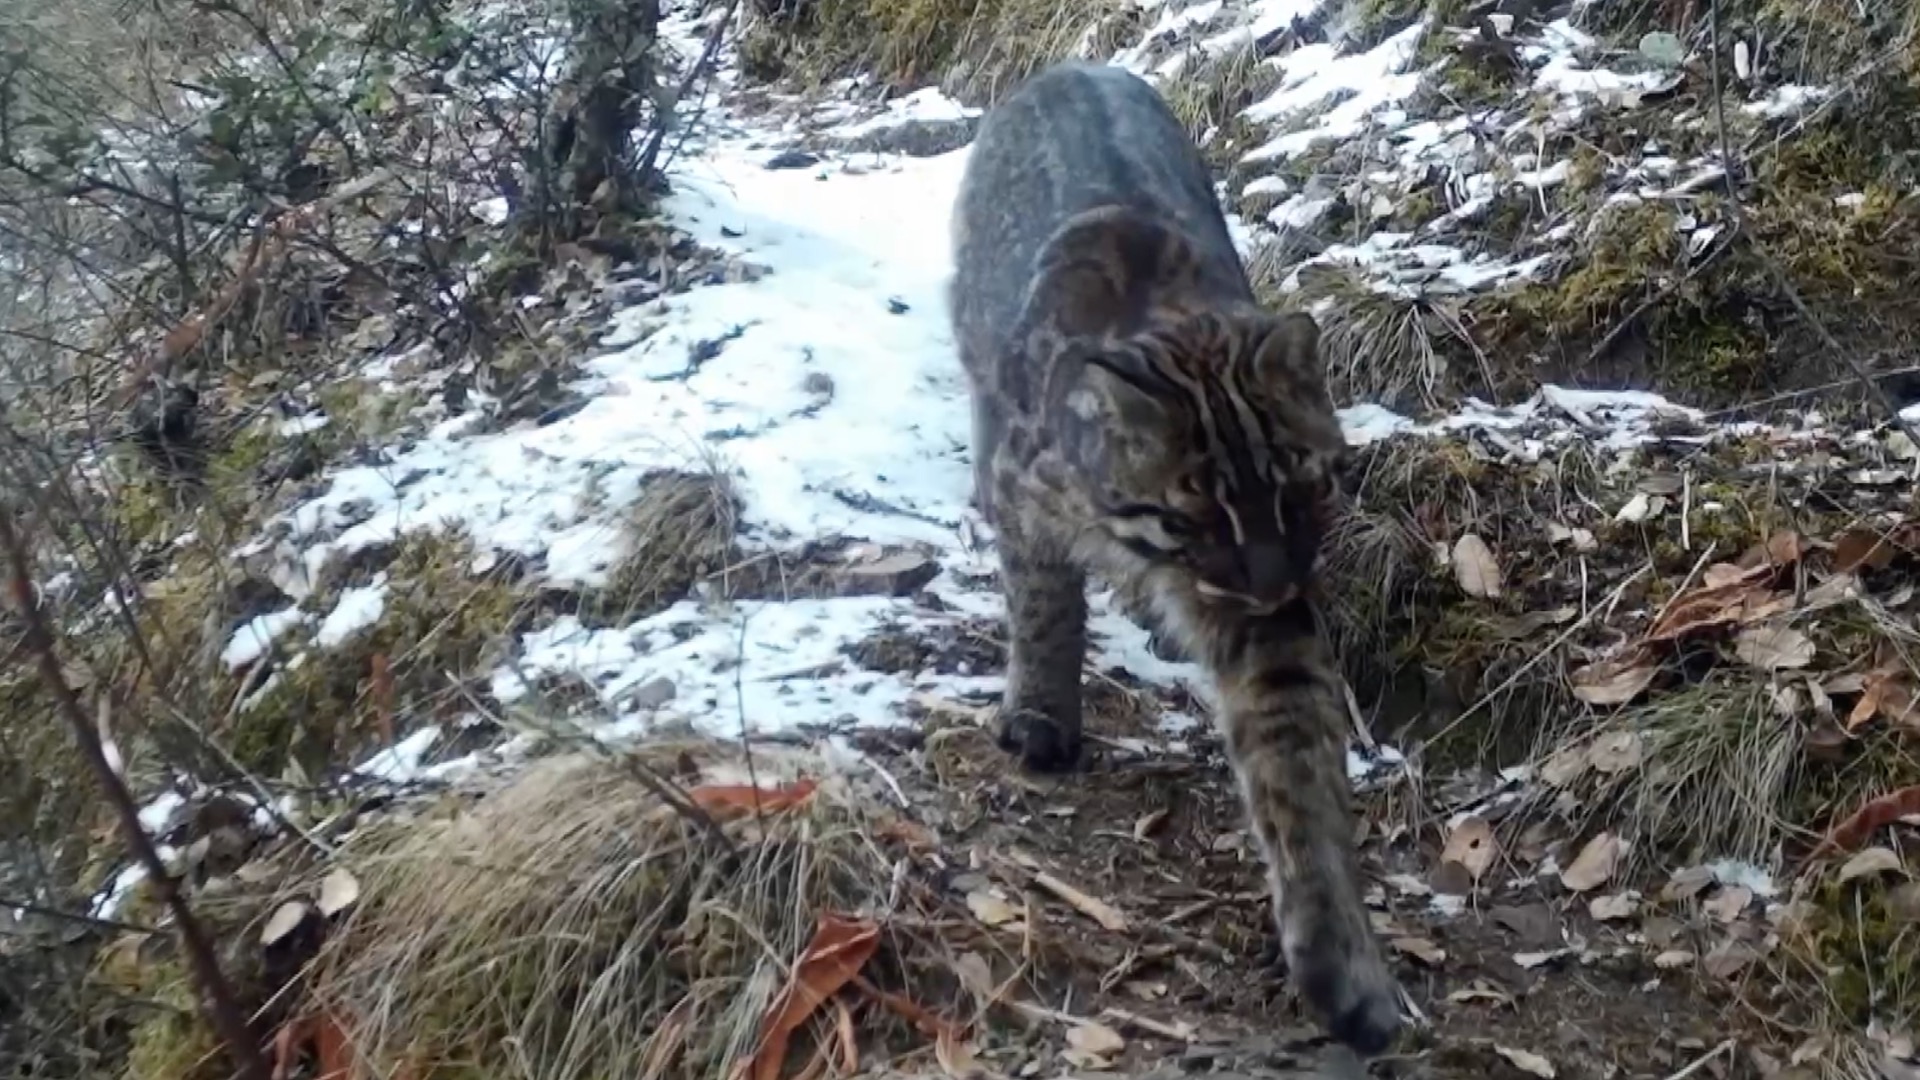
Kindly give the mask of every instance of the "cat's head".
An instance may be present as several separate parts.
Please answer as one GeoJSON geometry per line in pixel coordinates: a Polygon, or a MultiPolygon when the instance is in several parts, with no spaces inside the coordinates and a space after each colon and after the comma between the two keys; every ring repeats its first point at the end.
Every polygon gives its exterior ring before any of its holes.
{"type": "Polygon", "coordinates": [[[1104,538],[1153,565],[1179,567],[1192,575],[1199,592],[1266,611],[1297,599],[1317,564],[1349,452],[1325,387],[1317,351],[1318,329],[1306,314],[1195,315],[1120,341],[1067,343],[1062,374],[1072,380],[1059,400],[1069,432],[1062,442],[1104,538]]]}

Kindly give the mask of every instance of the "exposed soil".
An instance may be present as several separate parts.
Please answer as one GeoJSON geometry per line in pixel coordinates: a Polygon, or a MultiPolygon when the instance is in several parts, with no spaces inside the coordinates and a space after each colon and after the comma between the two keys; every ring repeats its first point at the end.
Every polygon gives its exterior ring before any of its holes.
{"type": "MultiPolygon", "coordinates": [[[[1076,1017],[1098,1017],[1128,1038],[1112,1067],[1139,1075],[1358,1076],[1359,1062],[1321,1037],[1277,965],[1260,860],[1244,830],[1241,808],[1212,733],[1195,731],[1180,748],[1139,755],[1140,740],[1164,741],[1146,721],[1156,710],[1190,705],[1090,682],[1087,757],[1079,773],[1058,777],[1024,774],[992,741],[989,711],[958,705],[927,716],[918,737],[862,741],[905,790],[955,866],[948,886],[960,895],[997,889],[1021,915],[997,930],[1011,954],[1032,957],[1030,981],[1037,997],[1076,1017]],[[1123,912],[1126,930],[1107,930],[1053,895],[1022,886],[1035,869],[1050,873],[1123,912]],[[1167,1034],[1191,1026],[1191,1042],[1167,1034]]],[[[1431,820],[1404,784],[1389,784],[1361,799],[1365,815],[1364,868],[1378,930],[1396,973],[1421,1017],[1393,1052],[1366,1067],[1381,1077],[1526,1077],[1498,1047],[1541,1055],[1560,1077],[1667,1076],[1730,1037],[1759,1038],[1725,989],[1652,963],[1663,950],[1708,950],[1704,916],[1675,911],[1651,921],[1593,922],[1584,899],[1507,865],[1490,871],[1472,892],[1452,915],[1418,892],[1436,865],[1444,822],[1431,820]],[[1437,950],[1430,962],[1413,958],[1428,943],[1437,950]]],[[[1003,1016],[981,1042],[982,1064],[1004,1075],[1063,1075],[1063,1024],[1023,1025],[1003,1016]]],[[[1745,1056],[1715,1061],[1712,1076],[1751,1075],[1754,1067],[1745,1056]]]]}

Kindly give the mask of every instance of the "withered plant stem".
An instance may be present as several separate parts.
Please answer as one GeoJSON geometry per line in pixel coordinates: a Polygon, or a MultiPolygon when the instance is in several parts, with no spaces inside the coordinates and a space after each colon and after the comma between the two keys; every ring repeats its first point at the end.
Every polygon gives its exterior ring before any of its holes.
{"type": "Polygon", "coordinates": [[[11,511],[0,507],[0,554],[4,554],[8,591],[24,628],[23,647],[35,660],[45,688],[71,730],[80,751],[116,814],[123,838],[135,860],[144,867],[156,895],[171,914],[180,944],[189,961],[209,1021],[223,1041],[241,1080],[270,1080],[259,1046],[218,963],[210,941],[140,822],[140,811],[126,785],[107,759],[99,736],[62,672],[52,633],[41,610],[31,578],[31,560],[11,511]]]}

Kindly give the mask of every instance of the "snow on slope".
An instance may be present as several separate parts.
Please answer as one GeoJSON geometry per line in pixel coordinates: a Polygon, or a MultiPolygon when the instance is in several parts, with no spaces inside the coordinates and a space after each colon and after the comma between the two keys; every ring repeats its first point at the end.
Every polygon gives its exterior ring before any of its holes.
{"type": "MultiPolygon", "coordinates": [[[[702,243],[767,271],[753,280],[706,286],[619,312],[604,338],[611,351],[587,364],[586,407],[554,423],[473,434],[468,417],[447,421],[380,464],[336,471],[326,493],[285,513],[281,527],[246,553],[272,549],[281,557],[280,583],[297,599],[325,561],[410,530],[461,524],[483,548],[535,558],[551,581],[589,586],[605,580],[622,516],[647,472],[720,454],[744,492],[746,545],[782,549],[827,537],[931,547],[944,570],[929,586],[945,610],[935,613],[909,599],[857,598],[710,604],[696,597],[627,627],[591,630],[569,616],[523,637],[516,660],[493,677],[495,696],[511,703],[539,676],[570,672],[590,681],[619,716],[601,734],[634,736],[667,719],[715,732],[821,730],[900,722],[902,706],[916,691],[983,698],[999,690],[1000,672],[905,676],[859,669],[845,650],[885,624],[925,628],[938,621],[999,615],[989,532],[969,507],[967,389],[951,348],[943,292],[950,266],[947,214],[968,150],[922,159],[859,152],[801,169],[766,166],[801,130],[793,120],[745,119],[728,109],[729,73],[690,155],[677,165],[666,215],[702,243]],[[675,688],[668,707],[635,689],[665,680],[675,688]]],[[[1356,136],[1384,122],[1414,126],[1395,106],[1405,96],[1417,26],[1373,50],[1327,66],[1298,50],[1274,99],[1255,108],[1297,130],[1292,140],[1356,136]],[[1362,98],[1346,93],[1356,81],[1373,87],[1362,98]]],[[[1586,425],[1602,420],[1624,446],[1670,406],[1651,395],[1579,396],[1552,390],[1507,410],[1480,405],[1425,426],[1362,403],[1345,414],[1355,443],[1407,432],[1534,428],[1556,411],[1586,425]]],[[[1091,631],[1098,662],[1151,682],[1189,681],[1197,672],[1150,656],[1143,633],[1098,597],[1091,631]]],[[[925,90],[872,117],[836,102],[822,108],[845,137],[916,119],[966,116],[970,111],[925,90]]],[[[1256,29],[1286,13],[1272,1],[1245,9],[1206,5],[1171,21],[1225,42],[1222,21],[1256,29]]],[[[267,631],[286,631],[301,621],[267,615],[232,652],[251,657],[267,631]]],[[[698,20],[682,19],[671,26],[688,43],[702,32],[698,20]]],[[[1164,727],[1173,735],[1195,718],[1171,714],[1164,727]]],[[[1276,142],[1253,156],[1293,153],[1293,143],[1276,142]]]]}
{"type": "MultiPolygon", "coordinates": [[[[625,739],[670,722],[719,734],[833,731],[904,722],[903,707],[917,692],[984,702],[1001,688],[1000,671],[895,674],[862,669],[847,650],[885,625],[923,632],[1001,614],[990,533],[970,508],[967,390],[946,329],[947,215],[968,151],[933,157],[834,153],[812,168],[767,168],[782,149],[824,122],[842,140],[916,120],[948,121],[973,114],[928,89],[874,111],[849,99],[817,105],[805,122],[731,110],[735,76],[723,71],[697,137],[676,167],[665,214],[703,244],[765,271],[749,280],[709,285],[619,311],[579,387],[586,406],[553,422],[482,431],[479,411],[440,422],[374,464],[334,470],[319,496],[288,509],[241,553],[277,560],[277,582],[298,601],[326,561],[412,531],[462,525],[482,550],[480,568],[504,552],[529,558],[553,583],[591,586],[606,580],[623,516],[647,472],[719,455],[743,492],[746,547],[786,551],[823,538],[921,546],[938,554],[937,609],[900,597],[718,603],[699,596],[625,627],[591,629],[568,616],[526,634],[491,686],[502,703],[525,699],[537,677],[570,672],[592,684],[613,717],[590,734],[625,739]]],[[[1286,158],[1324,139],[1371,140],[1407,174],[1442,159],[1466,165],[1464,117],[1411,117],[1401,108],[1413,85],[1417,26],[1357,55],[1312,45],[1275,59],[1285,72],[1273,98],[1254,107],[1276,132],[1252,159],[1286,158]]],[[[1622,450],[1643,440],[1654,418],[1687,411],[1648,394],[1590,394],[1552,388],[1504,409],[1473,402],[1456,414],[1418,422],[1363,402],[1342,413],[1353,443],[1483,428],[1521,456],[1568,438],[1596,438],[1622,450]]],[[[1188,9],[1149,0],[1164,29],[1115,60],[1164,82],[1193,61],[1266,35],[1319,5],[1313,0],[1211,1],[1188,9]]],[[[1535,263],[1500,263],[1445,245],[1383,233],[1312,259],[1365,267],[1379,289],[1478,288],[1535,271],[1535,263]]],[[[226,656],[245,665],[272,647],[311,663],[382,616],[384,582],[344,595],[332,613],[272,612],[238,629],[226,656]]],[[[1153,684],[1185,683],[1204,702],[1208,691],[1195,669],[1151,656],[1144,633],[1097,595],[1090,629],[1096,664],[1153,684]]],[[[1579,37],[1562,31],[1533,44],[1547,90],[1572,108],[1599,104],[1619,83],[1574,63],[1579,37]]],[[[427,728],[359,766],[361,774],[395,780],[452,774],[475,760],[433,762],[441,732],[427,728]]],[[[1250,182],[1284,199],[1265,222],[1232,224],[1250,250],[1289,222],[1311,221],[1328,192],[1291,192],[1277,176],[1250,182]]],[[[1169,712],[1133,748],[1172,743],[1197,717],[1169,712]]],[[[684,56],[696,53],[706,17],[680,16],[665,25],[684,56]]],[[[1452,215],[1465,216],[1495,181],[1469,175],[1452,215]]],[[[1399,760],[1388,748],[1349,758],[1355,776],[1399,760]]],[[[129,870],[107,892],[118,898],[139,874],[129,870]]],[[[512,756],[523,739],[485,754],[512,756]]],[[[369,372],[395,371],[391,356],[369,372]]]]}

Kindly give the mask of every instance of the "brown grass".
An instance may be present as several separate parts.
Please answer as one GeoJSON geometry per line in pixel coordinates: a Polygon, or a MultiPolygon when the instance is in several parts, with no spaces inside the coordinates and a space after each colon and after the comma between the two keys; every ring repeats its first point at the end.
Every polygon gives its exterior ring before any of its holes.
{"type": "Polygon", "coordinates": [[[621,543],[622,557],[611,573],[602,612],[620,623],[660,610],[683,597],[697,582],[724,573],[734,563],[740,499],[721,463],[709,460],[698,470],[660,470],[643,479],[640,493],[627,514],[621,543]]]}
{"type": "Polygon", "coordinates": [[[312,970],[306,1001],[344,1021],[355,1046],[382,1076],[408,1061],[418,1077],[724,1077],[754,1051],[760,1020],[825,911],[886,920],[881,949],[865,973],[881,986],[907,986],[903,966],[925,953],[911,917],[927,896],[896,872],[900,843],[879,838],[890,817],[873,794],[814,755],[756,749],[751,774],[735,753],[708,743],[654,744],[630,759],[553,758],[536,764],[469,807],[447,804],[410,820],[397,818],[357,834],[332,865],[350,868],[363,897],[327,943],[312,970]],[[705,782],[774,784],[807,773],[822,780],[809,806],[725,823],[723,838],[663,802],[634,769],[697,769],[705,782]]]}

